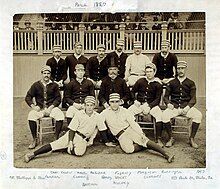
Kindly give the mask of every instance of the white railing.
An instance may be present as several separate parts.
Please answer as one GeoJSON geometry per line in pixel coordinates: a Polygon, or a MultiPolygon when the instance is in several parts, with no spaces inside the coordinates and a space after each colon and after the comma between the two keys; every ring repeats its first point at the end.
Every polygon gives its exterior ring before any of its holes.
{"type": "Polygon", "coordinates": [[[171,51],[178,53],[205,53],[205,30],[201,29],[193,29],[167,30],[165,25],[161,30],[125,30],[124,24],[120,25],[119,30],[99,30],[101,31],[86,30],[84,25],[81,23],[78,31],[72,30],[63,31],[55,30],[43,30],[41,29],[28,31],[24,30],[14,30],[13,35],[13,43],[14,53],[36,53],[41,54],[48,53],[52,53],[52,49],[53,45],[58,44],[62,46],[62,53],[73,53],[74,43],[78,41],[81,41],[84,47],[84,53],[96,53],[96,48],[98,44],[104,44],[106,47],[106,52],[114,51],[116,42],[119,37],[125,39],[125,53],[133,53],[133,42],[136,40],[142,41],[142,45],[143,53],[154,53],[160,50],[160,44],[162,40],[167,39],[171,42],[171,51]]]}

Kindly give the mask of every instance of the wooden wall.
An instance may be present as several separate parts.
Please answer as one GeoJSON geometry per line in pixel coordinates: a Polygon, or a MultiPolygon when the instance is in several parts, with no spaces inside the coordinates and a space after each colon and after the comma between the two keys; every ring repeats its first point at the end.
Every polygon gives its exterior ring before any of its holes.
{"type": "MultiPolygon", "coordinates": [[[[32,83],[40,79],[40,68],[45,64],[47,59],[51,57],[51,55],[42,55],[42,56],[30,54],[14,54],[13,59],[13,93],[14,97],[24,97],[26,94],[32,83]]],[[[205,69],[206,65],[205,60],[205,55],[203,54],[177,54],[179,60],[184,60],[188,62],[188,74],[187,72],[188,77],[195,81],[195,82],[197,86],[197,96],[200,97],[205,97],[206,95],[205,91],[206,91],[205,87],[206,81],[206,73],[205,69]]],[[[148,54],[149,58],[152,60],[154,54],[148,54]]],[[[87,55],[85,56],[89,57],[92,55],[87,55]]],[[[63,55],[64,59],[66,55],[63,55]]]]}

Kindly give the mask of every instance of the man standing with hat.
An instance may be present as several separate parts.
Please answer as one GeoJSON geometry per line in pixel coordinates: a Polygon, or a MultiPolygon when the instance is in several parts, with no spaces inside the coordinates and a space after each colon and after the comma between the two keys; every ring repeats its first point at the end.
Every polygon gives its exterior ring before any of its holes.
{"type": "Polygon", "coordinates": [[[98,129],[104,141],[106,146],[115,146],[110,142],[108,141],[106,133],[106,127],[102,125],[100,121],[101,121],[100,116],[97,112],[94,111],[95,105],[95,98],[92,96],[87,96],[84,101],[85,105],[85,110],[79,111],[68,126],[69,130],[67,133],[57,140],[49,144],[43,146],[39,149],[31,153],[26,154],[25,157],[25,162],[28,162],[27,163],[33,159],[37,156],[51,151],[55,151],[61,149],[66,149],[69,154],[78,156],[82,156],[85,154],[87,147],[93,145],[93,141],[96,136],[98,129]]]}
{"type": "Polygon", "coordinates": [[[166,158],[169,163],[173,161],[174,157],[174,155],[169,154],[158,145],[152,141],[147,138],[139,125],[135,122],[135,118],[130,112],[130,111],[120,106],[120,95],[117,93],[112,93],[109,97],[109,101],[110,107],[104,110],[100,115],[101,115],[102,123],[104,125],[106,124],[111,131],[114,136],[118,139],[121,149],[126,153],[130,154],[141,150],[145,148],[148,148],[160,153],[161,154],[166,158]]]}
{"type": "Polygon", "coordinates": [[[64,118],[64,114],[63,113],[58,107],[61,102],[61,96],[59,90],[59,86],[55,83],[50,80],[51,74],[51,68],[48,66],[43,66],[41,70],[41,74],[42,78],[41,80],[34,83],[28,91],[26,96],[25,99],[26,103],[32,108],[28,115],[28,120],[33,139],[33,142],[30,144],[29,149],[32,149],[36,147],[37,143],[37,125],[36,121],[41,118],[45,116],[49,116],[56,120],[55,130],[55,134],[57,139],[59,138],[59,135],[62,128],[64,118]],[[33,98],[35,98],[36,103],[33,102],[33,98]]]}
{"type": "Polygon", "coordinates": [[[108,76],[107,76],[104,78],[100,87],[100,89],[98,97],[99,101],[104,107],[104,108],[108,108],[109,106],[108,101],[109,103],[109,95],[112,93],[117,93],[120,95],[121,101],[121,105],[122,105],[126,106],[128,101],[130,98],[130,91],[126,84],[125,80],[118,76],[118,74],[119,70],[117,64],[116,66],[114,57],[111,57],[110,60],[108,67],[108,76]]]}
{"type": "Polygon", "coordinates": [[[125,80],[129,86],[133,86],[137,80],[145,76],[145,69],[147,64],[151,62],[149,58],[141,53],[142,49],[142,42],[140,41],[135,41],[134,44],[133,49],[134,47],[134,53],[127,58],[125,68],[126,66],[125,75],[125,80]]]}
{"type": "Polygon", "coordinates": [[[108,64],[108,60],[105,55],[105,46],[102,44],[101,44],[97,46],[97,56],[90,57],[87,64],[86,71],[86,77],[92,81],[95,87],[96,88],[100,88],[101,83],[103,78],[107,76],[108,74],[108,67],[107,69],[108,64]]]}
{"type": "Polygon", "coordinates": [[[74,52],[75,50],[74,54],[67,56],[65,60],[67,67],[69,70],[69,76],[70,80],[72,80],[76,78],[75,71],[75,66],[78,64],[83,64],[86,69],[86,65],[88,60],[84,55],[82,55],[83,46],[81,42],[76,42],[74,45],[74,52]]]}
{"type": "Polygon", "coordinates": [[[165,84],[169,82],[169,81],[175,77],[176,71],[176,67],[178,60],[176,55],[172,53],[169,52],[170,48],[170,42],[167,40],[163,40],[161,43],[161,52],[155,54],[152,61],[156,66],[157,70],[155,77],[157,77],[162,80],[163,83],[165,84]]]}
{"type": "Polygon", "coordinates": [[[107,58],[110,59],[111,59],[112,56],[114,59],[114,61],[117,66],[119,70],[118,75],[119,77],[124,78],[125,76],[125,66],[126,60],[128,56],[123,52],[124,44],[124,39],[118,39],[116,45],[116,50],[108,54],[107,53],[107,58]]]}
{"type": "Polygon", "coordinates": [[[66,62],[61,57],[62,52],[61,50],[61,46],[59,45],[54,45],[53,48],[53,57],[47,60],[46,65],[50,66],[51,70],[51,80],[58,84],[61,89],[63,87],[63,83],[67,78],[67,71],[66,62]]]}
{"type": "Polygon", "coordinates": [[[72,119],[78,111],[83,109],[84,107],[84,100],[86,97],[87,96],[95,96],[94,87],[93,83],[89,80],[84,78],[85,70],[84,66],[82,64],[78,64],[75,66],[75,70],[74,74],[76,75],[76,79],[74,79],[68,83],[66,87],[65,98],[68,104],[70,105],[66,113],[66,114],[67,119],[68,125],[72,119]]]}
{"type": "Polygon", "coordinates": [[[169,141],[166,144],[167,148],[172,146],[174,142],[174,138],[172,136],[172,130],[170,122],[170,119],[179,115],[182,115],[192,119],[191,134],[190,132],[189,141],[190,145],[194,148],[198,148],[198,145],[195,143],[194,138],[196,134],[202,119],[202,115],[200,111],[193,106],[196,104],[196,87],[194,82],[188,78],[186,76],[187,66],[187,62],[183,61],[179,61],[178,63],[177,61],[177,78],[174,79],[170,81],[167,85],[166,92],[165,91],[164,101],[167,105],[167,109],[162,113],[163,124],[165,127],[167,131],[169,137],[169,141]]]}
{"type": "Polygon", "coordinates": [[[134,115],[142,114],[146,115],[149,114],[153,116],[155,118],[156,122],[156,142],[159,146],[163,147],[163,144],[161,140],[162,130],[162,111],[159,106],[160,100],[161,100],[162,90],[162,84],[160,80],[160,79],[154,77],[156,72],[156,66],[152,63],[150,63],[146,65],[145,73],[146,71],[146,77],[144,78],[139,79],[132,88],[131,93],[133,101],[134,99],[134,104],[127,109],[134,115]]]}

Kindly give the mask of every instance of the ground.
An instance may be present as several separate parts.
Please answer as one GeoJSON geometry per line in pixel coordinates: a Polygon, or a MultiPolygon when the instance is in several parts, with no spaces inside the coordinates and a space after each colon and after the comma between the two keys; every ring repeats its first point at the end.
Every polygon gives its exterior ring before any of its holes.
{"type": "MultiPolygon", "coordinates": [[[[23,98],[14,98],[14,134],[13,138],[14,150],[14,166],[18,168],[89,168],[119,168],[138,168],[142,169],[149,168],[153,169],[158,168],[205,168],[206,142],[206,133],[205,102],[204,98],[199,98],[196,107],[203,113],[203,119],[196,137],[196,141],[199,145],[199,149],[194,149],[189,146],[188,141],[188,136],[179,134],[173,135],[176,140],[174,147],[164,149],[175,154],[175,161],[169,164],[163,157],[152,151],[148,150],[143,151],[131,154],[127,154],[123,153],[119,146],[115,147],[109,147],[105,146],[96,139],[94,145],[88,148],[85,155],[82,157],[77,157],[70,155],[65,152],[55,152],[41,155],[28,163],[24,163],[24,155],[32,151],[27,148],[31,140],[31,134],[27,122],[27,116],[30,109],[26,104],[23,98]]],[[[44,138],[44,144],[51,142],[54,138],[53,134],[44,138]]],[[[153,140],[153,134],[151,131],[147,131],[147,136],[153,140]]],[[[39,145],[36,149],[37,149],[41,146],[39,145]]]]}

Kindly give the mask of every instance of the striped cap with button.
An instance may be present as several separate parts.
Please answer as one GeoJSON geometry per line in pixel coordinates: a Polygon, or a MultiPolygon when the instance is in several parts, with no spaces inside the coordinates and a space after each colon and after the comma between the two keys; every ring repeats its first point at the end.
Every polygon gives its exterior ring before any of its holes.
{"type": "Polygon", "coordinates": [[[109,101],[119,101],[120,99],[120,95],[117,93],[113,93],[109,95],[109,101]]]}
{"type": "Polygon", "coordinates": [[[94,96],[87,96],[84,101],[86,103],[91,103],[95,104],[96,101],[94,96]]]}

